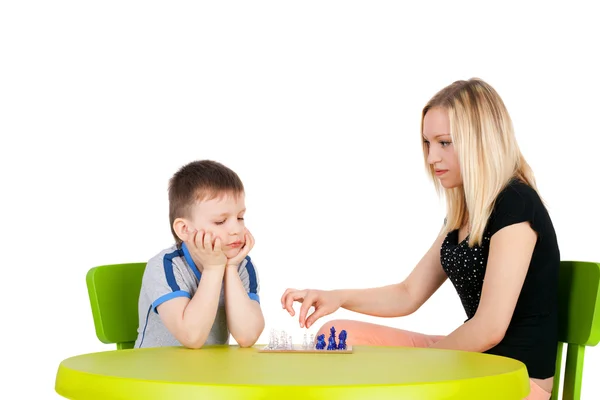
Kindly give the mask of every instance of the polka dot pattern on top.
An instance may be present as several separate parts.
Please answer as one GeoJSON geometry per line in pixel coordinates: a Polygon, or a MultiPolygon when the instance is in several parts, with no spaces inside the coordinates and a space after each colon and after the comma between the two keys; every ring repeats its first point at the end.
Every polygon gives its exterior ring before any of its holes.
{"type": "Polygon", "coordinates": [[[456,230],[448,233],[441,247],[441,264],[449,279],[454,286],[460,298],[469,320],[474,316],[479,304],[486,268],[489,249],[490,238],[488,234],[484,235],[481,244],[470,248],[468,245],[469,235],[458,244],[458,231],[456,230]]]}

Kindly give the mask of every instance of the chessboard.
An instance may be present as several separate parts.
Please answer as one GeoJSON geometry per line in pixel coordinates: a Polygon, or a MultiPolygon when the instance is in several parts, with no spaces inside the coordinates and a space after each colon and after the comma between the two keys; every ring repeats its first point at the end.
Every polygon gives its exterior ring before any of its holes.
{"type": "Polygon", "coordinates": [[[310,348],[305,347],[301,345],[294,344],[285,348],[269,348],[268,345],[257,351],[263,353],[315,353],[342,354],[350,354],[354,352],[351,345],[345,347],[347,348],[342,350],[338,349],[331,350],[323,349],[317,349],[316,347],[310,348]]]}
{"type": "Polygon", "coordinates": [[[326,353],[349,354],[353,352],[352,346],[346,344],[347,336],[347,332],[344,330],[340,331],[339,342],[336,341],[336,335],[335,327],[331,327],[327,345],[325,342],[325,335],[321,334],[315,339],[313,334],[310,338],[305,333],[302,345],[294,344],[292,337],[285,331],[277,331],[271,328],[269,343],[268,345],[259,350],[259,352],[278,353],[326,353]]]}

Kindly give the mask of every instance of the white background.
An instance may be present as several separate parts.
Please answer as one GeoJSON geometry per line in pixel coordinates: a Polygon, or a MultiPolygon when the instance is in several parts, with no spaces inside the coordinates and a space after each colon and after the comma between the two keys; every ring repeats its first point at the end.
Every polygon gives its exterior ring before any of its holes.
{"type": "MultiPolygon", "coordinates": [[[[599,90],[598,21],[589,4],[574,2],[469,2],[325,1],[171,2],[98,1],[4,1],[0,7],[0,122],[2,286],[1,357],[5,370],[0,385],[0,397],[55,399],[54,381],[59,362],[74,355],[114,349],[96,340],[85,282],[87,269],[102,264],[144,261],[171,244],[167,206],[167,182],[172,173],[189,160],[208,158],[220,161],[237,171],[247,187],[247,223],[258,241],[252,254],[262,281],[261,299],[268,326],[259,342],[267,343],[269,328],[286,329],[301,337],[298,322],[281,309],[279,299],[286,287],[353,288],[385,285],[403,280],[429,247],[441,225],[445,211],[424,171],[419,132],[420,109],[435,92],[455,80],[478,76],[495,86],[511,112],[521,149],[534,169],[558,233],[562,259],[599,261],[597,180],[600,144],[598,125],[599,90]]],[[[427,333],[449,333],[466,318],[452,286],[448,282],[416,315],[377,322],[427,333]]],[[[582,398],[591,399],[600,389],[600,348],[590,348],[587,353],[582,398]]],[[[376,322],[371,318],[341,311],[328,318],[349,317],[376,322]]]]}

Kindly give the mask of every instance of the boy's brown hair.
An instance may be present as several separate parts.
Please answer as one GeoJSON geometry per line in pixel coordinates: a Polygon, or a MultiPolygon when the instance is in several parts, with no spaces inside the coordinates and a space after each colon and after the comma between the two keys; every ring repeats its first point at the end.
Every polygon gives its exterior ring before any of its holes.
{"type": "Polygon", "coordinates": [[[191,162],[179,169],[169,181],[168,195],[169,199],[169,216],[171,231],[177,244],[180,245],[182,241],[177,235],[173,228],[174,221],[178,218],[189,218],[191,207],[196,203],[205,200],[209,200],[225,194],[229,194],[238,195],[244,193],[244,187],[241,180],[237,174],[229,168],[220,163],[210,160],[200,160],[191,162]]]}

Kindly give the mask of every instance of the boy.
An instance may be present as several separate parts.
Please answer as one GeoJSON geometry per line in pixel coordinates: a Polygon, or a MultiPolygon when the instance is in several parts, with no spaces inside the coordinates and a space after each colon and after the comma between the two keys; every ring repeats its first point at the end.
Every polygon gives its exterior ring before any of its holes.
{"type": "Polygon", "coordinates": [[[223,165],[213,161],[203,160],[189,163],[176,172],[169,182],[169,214],[172,233],[176,243],[149,260],[144,272],[139,300],[139,327],[135,348],[166,346],[183,346],[196,349],[206,345],[228,343],[230,332],[241,347],[253,346],[264,328],[264,318],[260,307],[259,292],[259,280],[252,262],[248,254],[254,244],[254,239],[244,225],[245,197],[243,184],[237,174],[223,165]]]}

